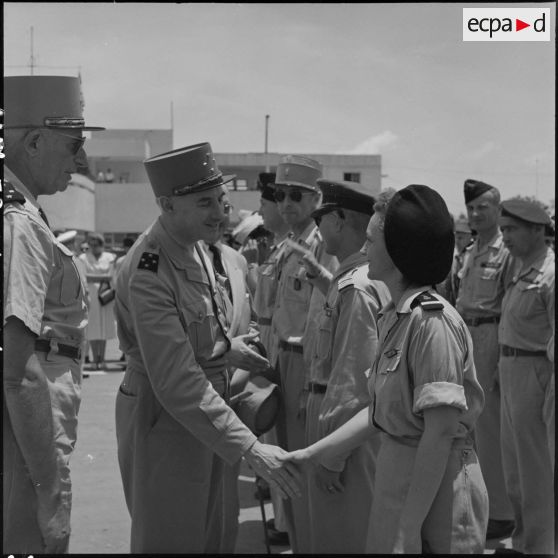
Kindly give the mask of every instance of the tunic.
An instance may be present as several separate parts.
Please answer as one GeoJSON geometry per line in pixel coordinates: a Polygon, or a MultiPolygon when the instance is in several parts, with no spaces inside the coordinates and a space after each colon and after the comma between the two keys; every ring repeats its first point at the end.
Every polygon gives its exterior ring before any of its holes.
{"type": "Polygon", "coordinates": [[[227,321],[231,318],[232,307],[216,286],[211,264],[197,244],[188,248],[176,243],[158,219],[138,240],[126,257],[116,281],[116,312],[120,347],[126,353],[128,366],[116,400],[116,427],[119,462],[127,505],[132,519],[131,552],[156,553],[214,553],[219,551],[223,532],[223,487],[225,463],[234,464],[257,439],[227,405],[229,379],[223,355],[229,346],[227,321]]]}

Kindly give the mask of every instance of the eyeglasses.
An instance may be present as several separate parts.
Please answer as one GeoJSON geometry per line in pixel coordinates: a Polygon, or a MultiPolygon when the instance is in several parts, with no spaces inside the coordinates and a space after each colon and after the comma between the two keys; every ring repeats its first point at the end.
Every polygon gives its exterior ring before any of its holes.
{"type": "Polygon", "coordinates": [[[274,193],[274,197],[277,202],[281,202],[288,196],[291,201],[295,202],[299,202],[302,200],[302,196],[308,194],[312,194],[315,192],[310,191],[292,190],[288,192],[281,190],[276,190],[274,193]]]}
{"type": "Polygon", "coordinates": [[[79,152],[83,146],[86,140],[86,137],[78,137],[68,134],[63,133],[59,131],[47,128],[52,132],[65,137],[69,138],[73,140],[72,148],[72,152],[75,157],[79,152]]]}
{"type": "Polygon", "coordinates": [[[335,211],[337,212],[340,218],[344,219],[345,215],[342,209],[336,208],[332,208],[331,210],[321,214],[314,217],[313,218],[317,226],[319,227],[321,223],[322,217],[326,215],[335,211]]]}

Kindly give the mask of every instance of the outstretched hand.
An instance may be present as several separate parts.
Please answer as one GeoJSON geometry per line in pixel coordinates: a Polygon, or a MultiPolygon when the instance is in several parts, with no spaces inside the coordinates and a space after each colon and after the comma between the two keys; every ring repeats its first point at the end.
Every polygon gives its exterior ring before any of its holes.
{"type": "Polygon", "coordinates": [[[276,488],[283,499],[287,498],[300,497],[303,483],[303,477],[297,466],[286,459],[290,454],[279,447],[267,444],[263,444],[257,441],[244,455],[245,459],[257,475],[263,478],[275,488],[276,488]]]}

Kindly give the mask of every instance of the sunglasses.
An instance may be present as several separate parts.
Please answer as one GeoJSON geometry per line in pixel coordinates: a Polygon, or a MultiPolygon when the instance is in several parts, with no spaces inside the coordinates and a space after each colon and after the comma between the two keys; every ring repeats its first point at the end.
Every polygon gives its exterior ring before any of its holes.
{"type": "Polygon", "coordinates": [[[277,202],[282,202],[288,196],[291,201],[296,202],[301,202],[303,195],[311,194],[315,193],[310,191],[292,190],[287,193],[283,190],[276,190],[274,193],[274,197],[277,202]]]}
{"type": "Polygon", "coordinates": [[[318,215],[314,217],[313,218],[317,226],[319,227],[321,223],[322,217],[323,217],[328,214],[336,211],[338,214],[340,218],[344,219],[345,215],[342,209],[334,208],[331,209],[331,210],[327,212],[320,215],[318,215]]]}
{"type": "Polygon", "coordinates": [[[73,140],[72,147],[72,155],[76,156],[85,143],[86,139],[85,137],[78,137],[68,134],[63,133],[57,130],[49,129],[50,131],[59,135],[69,138],[73,140]]]}

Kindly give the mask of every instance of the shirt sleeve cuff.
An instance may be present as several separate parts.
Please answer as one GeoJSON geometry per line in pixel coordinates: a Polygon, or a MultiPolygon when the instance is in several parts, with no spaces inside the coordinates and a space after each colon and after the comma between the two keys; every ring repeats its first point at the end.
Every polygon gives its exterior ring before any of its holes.
{"type": "Polygon", "coordinates": [[[463,386],[448,382],[433,382],[417,386],[414,391],[414,399],[413,412],[419,413],[426,409],[446,405],[452,406],[464,411],[468,409],[463,386]]]}

